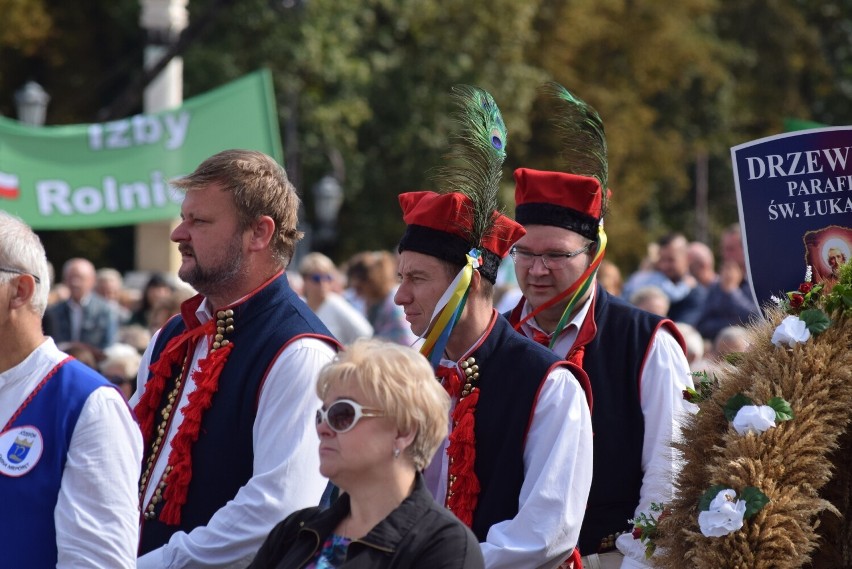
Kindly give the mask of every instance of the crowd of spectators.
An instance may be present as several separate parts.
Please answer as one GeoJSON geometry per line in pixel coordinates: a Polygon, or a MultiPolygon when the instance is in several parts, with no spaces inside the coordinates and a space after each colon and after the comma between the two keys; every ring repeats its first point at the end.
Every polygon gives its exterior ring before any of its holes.
{"type": "Polygon", "coordinates": [[[50,271],[52,281],[48,304],[42,323],[46,335],[51,336],[60,348],[83,363],[99,371],[117,386],[127,399],[135,390],[136,375],[141,357],[155,331],[180,310],[180,303],[194,294],[192,290],[166,275],[158,273],[148,275],[144,286],[140,289],[127,285],[121,272],[111,267],[96,268],[92,262],[84,258],[72,258],[64,263],[58,280],[52,267],[50,271]]]}
{"type": "MultiPolygon", "coordinates": [[[[72,258],[64,264],[59,278],[52,281],[49,305],[43,320],[44,331],[66,352],[105,375],[129,398],[135,390],[135,381],[140,359],[155,332],[180,311],[181,304],[195,293],[175,276],[156,272],[134,278],[141,286],[129,286],[121,272],[111,267],[96,268],[92,262],[83,258],[72,258]]],[[[392,302],[397,287],[395,255],[389,251],[365,251],[355,255],[339,269],[329,257],[318,253],[307,254],[288,274],[290,284],[342,343],[348,345],[360,338],[376,337],[409,346],[416,342],[402,309],[392,302]]]]}
{"type": "MultiPolygon", "coordinates": [[[[713,250],[705,243],[687,240],[682,234],[670,234],[648,246],[648,256],[637,269],[624,279],[617,265],[605,259],[597,276],[605,289],[643,309],[675,320],[685,340],[692,371],[712,370],[728,353],[747,350],[743,326],[759,312],[751,297],[738,225],[723,231],[720,250],[721,266],[717,269],[713,250]]],[[[180,304],[195,293],[173,276],[151,272],[140,289],[127,286],[121,272],[109,267],[97,269],[87,259],[75,258],[64,263],[60,278],[51,288],[50,304],[43,320],[44,328],[64,350],[109,377],[128,397],[133,393],[138,360],[154,333],[180,310],[180,304]]],[[[287,273],[291,285],[343,345],[348,345],[360,338],[380,337],[409,347],[416,342],[401,308],[392,302],[397,286],[395,254],[389,251],[362,251],[338,267],[329,257],[315,252],[307,255],[287,273]]],[[[520,296],[515,279],[498,277],[494,303],[504,312],[512,309],[520,296]]],[[[507,257],[501,274],[512,276],[511,257],[507,257]]]]}

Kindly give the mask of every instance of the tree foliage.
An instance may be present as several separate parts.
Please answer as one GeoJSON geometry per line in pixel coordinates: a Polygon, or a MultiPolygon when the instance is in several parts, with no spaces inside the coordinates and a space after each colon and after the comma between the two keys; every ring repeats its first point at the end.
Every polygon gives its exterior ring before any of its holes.
{"type": "MultiPolygon", "coordinates": [[[[211,15],[210,23],[183,54],[186,97],[201,93],[263,66],[272,69],[288,169],[304,196],[306,219],[312,218],[311,185],[330,172],[342,180],[346,194],[336,255],[339,260],[360,249],[393,247],[402,229],[396,197],[399,192],[432,188],[431,171],[439,164],[448,144],[451,85],[469,83],[491,91],[501,108],[509,130],[504,201],[510,214],[513,208],[511,170],[518,166],[559,169],[559,151],[547,101],[536,94],[545,80],[554,79],[594,106],[603,117],[609,141],[612,200],[607,226],[611,259],[631,271],[644,253],[644,243],[674,229],[695,237],[695,157],[708,156],[712,235],[737,218],[729,152],[733,145],[782,131],[784,118],[808,119],[839,126],[852,120],[852,6],[841,0],[683,0],[669,4],[644,0],[469,0],[461,3],[436,0],[229,0],[192,0],[189,5],[191,23],[211,15]]],[[[47,117],[50,123],[91,122],[140,74],[145,37],[138,25],[139,0],[0,0],[4,23],[0,32],[0,113],[13,115],[13,91],[29,78],[37,79],[53,96],[47,117]]]]}

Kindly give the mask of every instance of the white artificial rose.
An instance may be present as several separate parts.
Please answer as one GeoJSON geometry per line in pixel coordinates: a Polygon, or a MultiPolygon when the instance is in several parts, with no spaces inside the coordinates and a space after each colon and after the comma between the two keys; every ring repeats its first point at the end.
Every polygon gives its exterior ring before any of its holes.
{"type": "Polygon", "coordinates": [[[719,492],[710,505],[709,510],[699,512],[698,521],[702,534],[707,537],[722,537],[742,528],[746,505],[745,501],[736,499],[736,493],[730,489],[726,489],[719,492]]]}
{"type": "Polygon", "coordinates": [[[781,347],[783,343],[792,348],[797,343],[805,343],[810,337],[810,333],[805,322],[796,316],[790,316],[786,317],[775,330],[770,341],[775,345],[781,347]]]}
{"type": "Polygon", "coordinates": [[[776,412],[773,408],[765,405],[758,406],[754,405],[744,405],[737,413],[732,422],[734,428],[738,434],[743,435],[752,432],[759,434],[771,428],[775,427],[776,412]]]}

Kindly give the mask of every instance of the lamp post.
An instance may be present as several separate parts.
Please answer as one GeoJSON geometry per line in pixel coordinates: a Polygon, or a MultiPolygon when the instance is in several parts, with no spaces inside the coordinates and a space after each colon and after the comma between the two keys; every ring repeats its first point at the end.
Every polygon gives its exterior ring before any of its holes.
{"type": "Polygon", "coordinates": [[[314,217],[316,221],[314,240],[324,244],[333,242],[337,237],[337,216],[343,203],[343,189],[335,176],[325,175],[313,186],[314,200],[314,217]]]}
{"type": "Polygon", "coordinates": [[[19,121],[25,124],[36,126],[42,126],[45,122],[46,112],[50,97],[42,87],[37,83],[33,81],[27,81],[20,89],[15,92],[15,102],[19,121]]]}
{"type": "Polygon", "coordinates": [[[315,225],[313,239],[313,249],[326,248],[334,242],[337,236],[337,220],[344,196],[340,182],[334,176],[326,175],[315,184],[312,189],[314,201],[315,225]]]}

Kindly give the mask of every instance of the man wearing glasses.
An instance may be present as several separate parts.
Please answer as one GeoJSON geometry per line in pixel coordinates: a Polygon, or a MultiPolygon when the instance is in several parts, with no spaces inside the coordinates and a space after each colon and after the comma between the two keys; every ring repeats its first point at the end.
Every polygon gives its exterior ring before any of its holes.
{"type": "Polygon", "coordinates": [[[52,339],[43,335],[41,321],[47,302],[49,284],[46,254],[37,236],[20,220],[0,210],[0,325],[5,335],[0,356],[0,546],[3,567],[90,567],[135,568],[138,533],[138,503],[136,482],[140,472],[142,441],[140,432],[121,394],[103,377],[58,349],[52,339]]]}
{"type": "Polygon", "coordinates": [[[651,504],[671,500],[673,451],[669,447],[676,433],[677,417],[684,409],[682,390],[692,385],[680,335],[672,322],[642,311],[607,293],[596,281],[595,271],[603,256],[606,239],[601,227],[605,208],[602,186],[596,177],[521,168],[516,171],[516,218],[527,230],[511,251],[520,288],[525,296],[508,316],[516,330],[553,350],[558,355],[582,367],[589,377],[593,393],[594,477],[579,541],[584,567],[623,568],[645,567],[644,545],[632,538],[628,519],[650,511],[651,504]]]}

